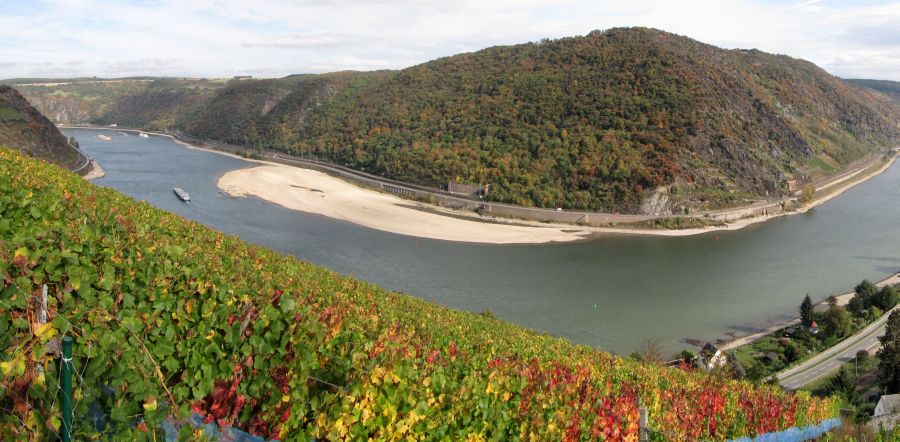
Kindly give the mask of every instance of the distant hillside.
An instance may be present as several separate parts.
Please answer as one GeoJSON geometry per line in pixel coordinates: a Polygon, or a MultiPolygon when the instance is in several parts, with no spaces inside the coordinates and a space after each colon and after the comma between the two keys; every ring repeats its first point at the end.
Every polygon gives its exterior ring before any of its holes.
{"type": "Polygon", "coordinates": [[[868,88],[882,94],[891,101],[895,107],[900,107],[900,82],[884,80],[858,79],[845,79],[845,81],[856,85],[868,88]]]}
{"type": "MultiPolygon", "coordinates": [[[[174,96],[167,106],[148,104],[165,116],[130,116],[106,105],[90,122],[132,121],[143,126],[169,125],[198,136],[316,156],[401,180],[437,186],[450,181],[491,184],[487,199],[532,206],[662,214],[741,205],[753,200],[785,195],[789,178],[807,179],[845,167],[899,141],[898,112],[869,89],[848,84],[806,61],[750,50],[725,50],[662,31],[640,28],[599,31],[585,36],[493,48],[447,57],[398,71],[291,76],[281,79],[228,82],[223,88],[195,92],[192,105],[174,96]]],[[[65,93],[65,88],[45,87],[38,92],[48,96],[65,93]]],[[[129,98],[138,109],[146,101],[133,93],[129,98]]],[[[124,89],[111,83],[97,83],[97,88],[124,89]]]]}
{"type": "Polygon", "coordinates": [[[17,81],[21,83],[17,86],[37,108],[57,124],[108,124],[115,123],[125,126],[133,126],[148,129],[160,129],[173,126],[176,119],[202,105],[205,99],[224,86],[226,81],[212,80],[158,78],[154,79],[140,77],[124,79],[77,79],[45,80],[41,79],[5,80],[9,85],[17,81]]]}
{"type": "Polygon", "coordinates": [[[49,120],[28,103],[26,99],[16,90],[8,86],[0,85],[0,145],[6,145],[20,150],[32,156],[41,158],[67,168],[71,168],[77,165],[82,158],[72,147],[68,146],[68,140],[49,120]]]}

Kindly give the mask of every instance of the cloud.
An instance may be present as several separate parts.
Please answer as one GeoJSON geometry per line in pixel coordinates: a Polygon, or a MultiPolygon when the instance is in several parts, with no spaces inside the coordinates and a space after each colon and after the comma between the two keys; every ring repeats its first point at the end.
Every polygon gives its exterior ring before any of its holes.
{"type": "Polygon", "coordinates": [[[900,80],[900,62],[895,52],[900,46],[900,1],[843,2],[832,0],[796,0],[790,3],[770,0],[694,0],[688,3],[665,0],[462,0],[224,0],[168,0],[113,2],[106,0],[2,0],[0,8],[0,59],[13,65],[0,65],[0,78],[58,72],[59,66],[40,66],[41,62],[56,62],[75,75],[145,75],[225,77],[253,71],[272,76],[345,69],[365,70],[406,67],[444,56],[494,46],[585,34],[593,30],[622,26],[655,27],[727,48],[754,48],[809,60],[836,74],[900,80]]]}
{"type": "Polygon", "coordinates": [[[275,38],[273,39],[260,39],[252,40],[243,44],[244,47],[262,47],[285,48],[303,48],[333,46],[349,42],[347,38],[339,38],[333,35],[295,35],[275,38]]]}

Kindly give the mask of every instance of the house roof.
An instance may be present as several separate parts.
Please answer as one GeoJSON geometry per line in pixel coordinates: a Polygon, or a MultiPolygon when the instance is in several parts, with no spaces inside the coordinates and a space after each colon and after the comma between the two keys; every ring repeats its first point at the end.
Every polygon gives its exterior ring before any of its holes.
{"type": "Polygon", "coordinates": [[[880,403],[887,414],[900,414],[900,394],[893,394],[889,395],[884,395],[879,399],[879,403],[880,403]]]}

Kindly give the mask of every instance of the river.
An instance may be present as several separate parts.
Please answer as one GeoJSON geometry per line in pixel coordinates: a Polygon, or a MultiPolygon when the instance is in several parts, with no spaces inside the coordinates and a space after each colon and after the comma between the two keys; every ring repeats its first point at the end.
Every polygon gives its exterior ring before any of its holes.
{"type": "Polygon", "coordinates": [[[690,347],[684,339],[714,340],[730,333],[741,333],[795,316],[804,293],[816,299],[848,291],[863,278],[878,280],[900,269],[900,168],[896,164],[882,174],[801,215],[784,217],[737,231],[711,233],[687,237],[648,237],[609,235],[578,243],[539,245],[484,245],[430,240],[387,233],[324,217],[286,209],[255,198],[230,198],[216,188],[217,178],[227,171],[254,166],[246,161],[185,147],[165,137],[144,138],[88,129],[66,129],[107,173],[95,182],[217,229],[352,276],[454,308],[478,312],[488,310],[500,318],[534,329],[617,353],[628,354],[644,339],[657,339],[668,352],[690,347]],[[171,191],[176,185],[191,193],[192,204],[183,204],[171,191]],[[113,136],[110,142],[96,138],[99,133],[113,136]]]}

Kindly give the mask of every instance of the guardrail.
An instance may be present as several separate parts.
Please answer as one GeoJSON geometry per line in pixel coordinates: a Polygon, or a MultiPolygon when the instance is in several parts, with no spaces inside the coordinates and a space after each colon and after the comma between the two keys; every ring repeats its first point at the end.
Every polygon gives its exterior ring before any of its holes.
{"type": "Polygon", "coordinates": [[[76,168],[71,168],[70,171],[74,173],[78,173],[90,164],[92,158],[86,154],[77,147],[72,144],[73,137],[67,136],[67,143],[69,147],[76,151],[76,152],[83,160],[81,164],[76,168]]]}

